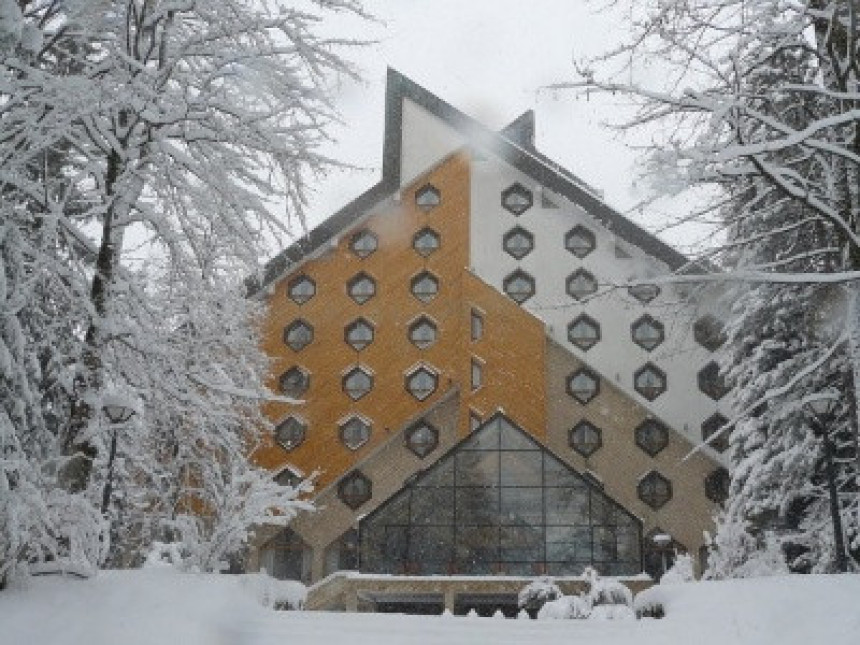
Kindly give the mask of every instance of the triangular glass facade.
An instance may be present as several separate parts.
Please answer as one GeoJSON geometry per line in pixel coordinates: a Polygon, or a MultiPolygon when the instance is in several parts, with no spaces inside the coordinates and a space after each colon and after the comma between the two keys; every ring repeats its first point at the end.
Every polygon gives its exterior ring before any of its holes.
{"type": "Polygon", "coordinates": [[[594,566],[602,575],[631,575],[641,572],[641,523],[587,479],[569,467],[502,415],[496,415],[425,471],[412,478],[400,491],[360,522],[360,568],[362,572],[408,574],[437,574],[580,575],[586,566],[594,566]]]}

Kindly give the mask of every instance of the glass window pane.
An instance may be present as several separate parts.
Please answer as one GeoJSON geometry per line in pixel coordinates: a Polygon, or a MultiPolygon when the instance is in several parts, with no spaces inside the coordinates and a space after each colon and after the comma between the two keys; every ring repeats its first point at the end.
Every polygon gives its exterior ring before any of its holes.
{"type": "Polygon", "coordinates": [[[499,486],[499,456],[498,452],[469,451],[456,454],[457,486],[499,486]]]}
{"type": "MultiPolygon", "coordinates": [[[[410,535],[409,556],[410,561],[425,565],[429,562],[438,563],[447,563],[453,560],[454,530],[452,526],[431,526],[419,531],[415,531],[410,535]]],[[[426,570],[425,566],[422,566],[422,570],[426,570]]]]}
{"type": "Polygon", "coordinates": [[[504,525],[541,525],[543,521],[543,501],[541,488],[501,488],[501,514],[500,523],[504,525]]]}
{"type": "Polygon", "coordinates": [[[454,486],[454,461],[453,457],[449,457],[444,460],[439,462],[426,471],[426,474],[417,480],[413,486],[417,487],[454,486]]]}
{"type": "Polygon", "coordinates": [[[500,528],[500,557],[501,561],[526,562],[531,563],[543,561],[544,553],[544,533],[541,527],[516,527],[510,526],[500,528]]]}
{"type": "Polygon", "coordinates": [[[457,522],[483,526],[496,526],[499,522],[499,488],[476,488],[472,489],[458,488],[456,492],[456,512],[457,522]]]}
{"type": "Polygon", "coordinates": [[[565,488],[545,488],[545,497],[546,519],[547,525],[589,525],[590,495],[588,491],[565,488]]]}
{"type": "Polygon", "coordinates": [[[453,488],[435,488],[422,491],[421,495],[413,494],[410,509],[412,523],[418,525],[452,525],[454,521],[454,503],[455,497],[453,488]]]}
{"type": "Polygon", "coordinates": [[[502,451],[501,456],[501,486],[542,486],[543,482],[542,471],[542,454],[538,451],[502,451]]]}

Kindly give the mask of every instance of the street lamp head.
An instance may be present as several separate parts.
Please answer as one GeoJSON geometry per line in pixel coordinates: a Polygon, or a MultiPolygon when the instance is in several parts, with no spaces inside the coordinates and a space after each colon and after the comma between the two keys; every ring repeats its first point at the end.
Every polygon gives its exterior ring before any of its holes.
{"type": "Polygon", "coordinates": [[[822,418],[830,416],[835,410],[839,402],[839,397],[837,392],[829,390],[820,393],[813,399],[811,399],[803,405],[817,417],[822,418]]]}
{"type": "Polygon", "coordinates": [[[111,423],[116,424],[127,422],[135,413],[134,409],[127,406],[115,404],[108,404],[103,406],[103,411],[111,423]]]}

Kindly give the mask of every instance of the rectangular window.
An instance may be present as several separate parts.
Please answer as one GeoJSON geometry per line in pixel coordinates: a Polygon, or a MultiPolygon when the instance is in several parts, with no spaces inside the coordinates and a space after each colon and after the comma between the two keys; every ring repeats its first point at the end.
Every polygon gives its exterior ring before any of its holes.
{"type": "Polygon", "coordinates": [[[484,329],[484,324],[483,317],[479,311],[472,309],[471,312],[471,340],[476,341],[482,338],[484,329]]]}
{"type": "Polygon", "coordinates": [[[483,386],[483,363],[479,360],[473,358],[471,362],[471,388],[473,391],[478,389],[483,386]]]}

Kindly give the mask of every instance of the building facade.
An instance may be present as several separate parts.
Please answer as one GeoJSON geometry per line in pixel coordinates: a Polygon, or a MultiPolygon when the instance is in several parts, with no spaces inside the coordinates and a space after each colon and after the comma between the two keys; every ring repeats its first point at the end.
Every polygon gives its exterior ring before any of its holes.
{"type": "Polygon", "coordinates": [[[271,443],[255,457],[285,483],[316,473],[315,512],[302,515],[284,532],[260,534],[257,564],[277,576],[315,582],[338,570],[411,575],[575,576],[589,565],[608,575],[659,574],[664,550],[682,548],[698,555],[715,506],[726,494],[722,398],[727,393],[711,353],[723,342],[718,313],[683,286],[648,282],[687,266],[685,257],[608,207],[594,190],[534,149],[534,115],[526,113],[500,132],[492,132],[397,72],[389,71],[382,180],[272,261],[253,293],[267,304],[263,343],[272,360],[271,387],[302,401],[302,405],[270,404],[265,412],[278,426],[271,443]]]}

